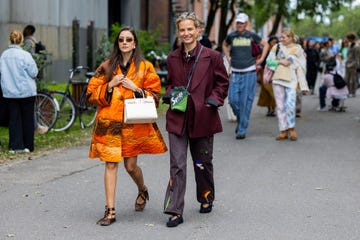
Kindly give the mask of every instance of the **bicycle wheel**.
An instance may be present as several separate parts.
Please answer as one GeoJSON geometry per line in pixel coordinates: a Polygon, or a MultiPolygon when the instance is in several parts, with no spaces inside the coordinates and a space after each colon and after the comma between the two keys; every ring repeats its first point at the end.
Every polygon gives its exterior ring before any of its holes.
{"type": "Polygon", "coordinates": [[[59,106],[58,115],[57,119],[54,126],[53,126],[52,130],[56,132],[64,131],[70,128],[74,122],[76,117],[76,110],[75,105],[72,99],[69,97],[63,92],[57,91],[55,91],[51,93],[53,97],[57,101],[59,106]]]}
{"type": "Polygon", "coordinates": [[[87,102],[83,103],[79,106],[79,116],[80,120],[81,128],[87,128],[92,126],[95,121],[96,116],[97,112],[97,106],[89,103],[87,102]]]}
{"type": "Polygon", "coordinates": [[[38,92],[35,98],[35,115],[37,123],[43,126],[47,126],[49,130],[53,127],[57,119],[58,111],[58,106],[50,94],[43,92],[38,92]]]}
{"type": "Polygon", "coordinates": [[[87,103],[86,96],[86,87],[85,87],[79,101],[78,111],[80,123],[82,129],[92,126],[95,120],[97,112],[97,106],[88,102],[87,103]]]}

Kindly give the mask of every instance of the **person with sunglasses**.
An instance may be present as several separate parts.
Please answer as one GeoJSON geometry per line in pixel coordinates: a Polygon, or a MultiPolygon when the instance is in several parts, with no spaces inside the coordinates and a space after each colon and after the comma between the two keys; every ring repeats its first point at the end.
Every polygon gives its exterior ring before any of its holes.
{"type": "Polygon", "coordinates": [[[177,35],[181,42],[181,46],[169,54],[167,59],[168,73],[167,77],[169,85],[163,98],[164,103],[170,103],[172,92],[175,87],[186,86],[189,93],[185,113],[169,108],[166,114],[166,128],[169,138],[170,160],[170,178],[165,195],[164,208],[164,213],[171,216],[166,223],[167,227],[175,227],[183,223],[184,199],[186,186],[187,150],[189,145],[195,174],[197,200],[200,204],[200,213],[211,213],[215,197],[215,187],[213,173],[213,150],[214,134],[222,131],[218,108],[223,105],[227,94],[229,82],[227,72],[220,53],[207,47],[203,47],[198,40],[201,31],[200,21],[193,12],[185,12],[176,19],[177,35]]]}
{"type": "Polygon", "coordinates": [[[125,124],[123,119],[124,111],[124,100],[129,98],[147,96],[152,96],[157,104],[159,100],[161,88],[161,84],[160,79],[151,63],[143,58],[140,50],[137,36],[133,28],[129,27],[123,27],[116,36],[112,52],[109,58],[100,65],[97,69],[94,77],[90,80],[87,91],[87,97],[88,101],[98,106],[98,111],[91,143],[89,157],[92,158],[98,158],[106,163],[105,168],[104,180],[106,200],[105,212],[104,216],[96,223],[102,226],[107,226],[116,221],[115,210],[115,198],[118,163],[124,159],[125,169],[134,181],[138,189],[138,194],[135,201],[135,211],[143,211],[149,196],[148,190],[145,184],[141,168],[137,164],[137,156],[140,154],[159,154],[167,151],[167,147],[156,123],[140,124],[125,124]]]}

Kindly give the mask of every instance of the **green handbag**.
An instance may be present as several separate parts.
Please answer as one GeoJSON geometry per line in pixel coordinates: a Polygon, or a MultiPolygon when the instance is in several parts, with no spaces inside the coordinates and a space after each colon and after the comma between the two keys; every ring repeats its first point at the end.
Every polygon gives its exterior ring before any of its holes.
{"type": "Polygon", "coordinates": [[[187,102],[189,94],[189,93],[184,86],[178,86],[174,88],[171,94],[170,105],[170,106],[172,110],[176,110],[181,112],[185,112],[187,107],[187,102]]]}
{"type": "Polygon", "coordinates": [[[194,63],[188,75],[188,82],[186,87],[182,86],[177,86],[172,90],[171,95],[170,102],[170,106],[171,110],[179,111],[181,112],[185,112],[187,107],[188,96],[191,94],[186,90],[189,88],[194,69],[195,69],[201,53],[203,49],[203,46],[201,46],[200,50],[194,63]]]}

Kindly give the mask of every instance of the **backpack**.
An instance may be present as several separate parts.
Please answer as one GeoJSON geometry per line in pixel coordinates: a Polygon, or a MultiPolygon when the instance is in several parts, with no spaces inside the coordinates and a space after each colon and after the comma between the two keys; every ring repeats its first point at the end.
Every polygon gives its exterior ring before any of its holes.
{"type": "Polygon", "coordinates": [[[337,89],[341,89],[346,86],[346,83],[341,75],[336,72],[334,73],[336,74],[332,74],[333,76],[333,78],[334,84],[337,89]]]}
{"type": "Polygon", "coordinates": [[[45,51],[46,49],[45,45],[42,44],[41,41],[39,41],[35,43],[35,53],[41,53],[41,51],[45,51]]]}

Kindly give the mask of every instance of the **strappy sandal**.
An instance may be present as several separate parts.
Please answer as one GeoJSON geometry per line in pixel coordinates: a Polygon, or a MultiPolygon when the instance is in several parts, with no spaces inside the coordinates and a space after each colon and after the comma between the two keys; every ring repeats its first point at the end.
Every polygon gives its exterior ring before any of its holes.
{"type": "Polygon", "coordinates": [[[96,224],[103,226],[108,226],[115,222],[116,220],[116,213],[115,208],[109,208],[106,206],[105,205],[105,210],[104,217],[97,221],[96,224]]]}
{"type": "Polygon", "coordinates": [[[143,211],[146,205],[146,201],[149,200],[149,196],[147,188],[146,187],[141,191],[139,192],[135,202],[135,211],[143,211]],[[140,197],[144,202],[140,204],[137,201],[140,197]]]}

